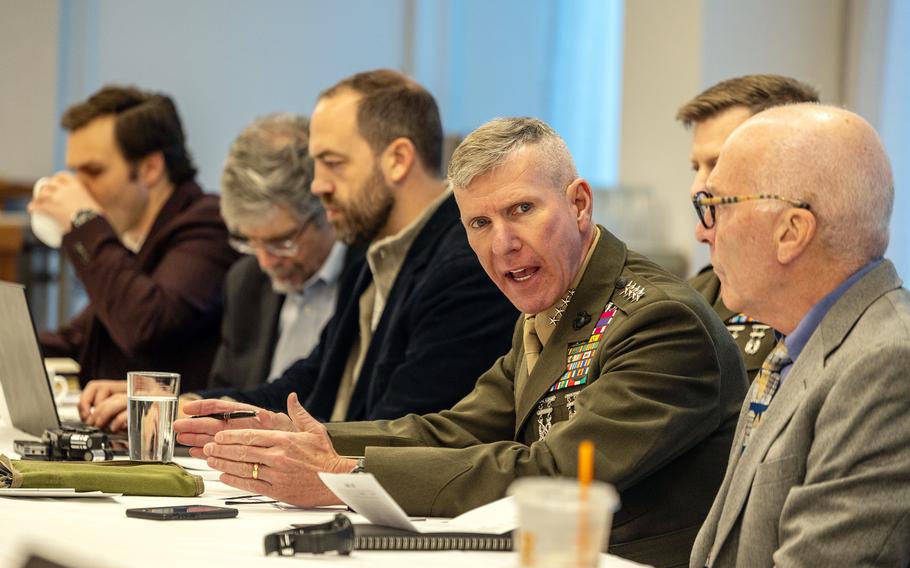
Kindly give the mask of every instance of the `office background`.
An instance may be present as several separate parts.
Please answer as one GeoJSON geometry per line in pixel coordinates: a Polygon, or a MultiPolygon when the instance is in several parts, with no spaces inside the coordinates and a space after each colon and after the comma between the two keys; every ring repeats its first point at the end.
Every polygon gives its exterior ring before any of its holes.
{"type": "Polygon", "coordinates": [[[865,116],[882,134],[895,170],[896,200],[889,254],[903,275],[910,275],[910,247],[906,225],[910,204],[903,189],[910,175],[910,0],[255,0],[0,0],[0,178],[29,182],[64,166],[65,135],[56,124],[63,109],[108,83],[124,83],[169,93],[176,99],[204,188],[217,192],[220,170],[230,141],[254,116],[277,111],[309,113],[320,90],[356,71],[384,66],[404,70],[430,89],[439,101],[447,135],[458,138],[495,115],[534,115],[548,121],[566,138],[582,174],[598,189],[596,217],[642,251],[659,255],[690,273],[707,262],[707,249],[692,239],[695,218],[686,197],[691,180],[688,133],[673,119],[678,106],[706,87],[722,79],[754,72],[790,74],[819,88],[824,102],[842,105],[865,116]]]}

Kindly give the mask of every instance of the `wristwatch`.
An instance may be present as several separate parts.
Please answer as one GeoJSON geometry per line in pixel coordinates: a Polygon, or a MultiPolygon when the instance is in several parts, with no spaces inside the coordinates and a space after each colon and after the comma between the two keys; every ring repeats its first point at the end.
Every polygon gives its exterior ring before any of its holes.
{"type": "Polygon", "coordinates": [[[349,473],[365,473],[365,457],[357,457],[356,460],[356,465],[349,473]]]}
{"type": "Polygon", "coordinates": [[[81,209],[74,213],[71,219],[71,224],[73,228],[78,228],[98,216],[98,212],[94,210],[88,209],[81,209]]]}

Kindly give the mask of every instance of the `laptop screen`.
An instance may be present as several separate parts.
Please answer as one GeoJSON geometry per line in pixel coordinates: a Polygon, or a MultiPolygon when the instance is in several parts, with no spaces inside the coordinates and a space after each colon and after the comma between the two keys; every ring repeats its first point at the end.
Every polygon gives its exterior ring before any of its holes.
{"type": "Polygon", "coordinates": [[[60,424],[50,382],[47,376],[25,294],[25,288],[18,284],[0,281],[0,384],[9,414],[10,421],[15,428],[39,437],[48,429],[59,428],[60,424]]]}

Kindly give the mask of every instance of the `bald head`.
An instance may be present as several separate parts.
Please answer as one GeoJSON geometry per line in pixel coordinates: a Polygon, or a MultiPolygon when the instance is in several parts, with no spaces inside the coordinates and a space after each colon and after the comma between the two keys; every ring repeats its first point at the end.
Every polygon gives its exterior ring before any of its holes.
{"type": "Polygon", "coordinates": [[[883,146],[875,130],[859,115],[839,108],[814,104],[798,104],[771,108],[752,117],[733,133],[725,145],[721,157],[749,154],[742,171],[755,193],[774,193],[808,202],[818,222],[815,242],[830,256],[857,268],[874,258],[883,256],[888,244],[890,218],[893,200],[893,183],[890,165],[883,146]]]}

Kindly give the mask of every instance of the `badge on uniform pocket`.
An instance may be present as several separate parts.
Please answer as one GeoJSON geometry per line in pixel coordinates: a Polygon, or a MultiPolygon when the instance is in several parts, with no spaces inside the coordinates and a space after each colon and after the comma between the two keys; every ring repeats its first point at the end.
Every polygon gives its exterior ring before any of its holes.
{"type": "Polygon", "coordinates": [[[553,405],[556,400],[556,395],[551,395],[546,397],[539,402],[536,414],[538,429],[538,439],[542,439],[546,437],[552,425],[553,413],[553,405]]]}

